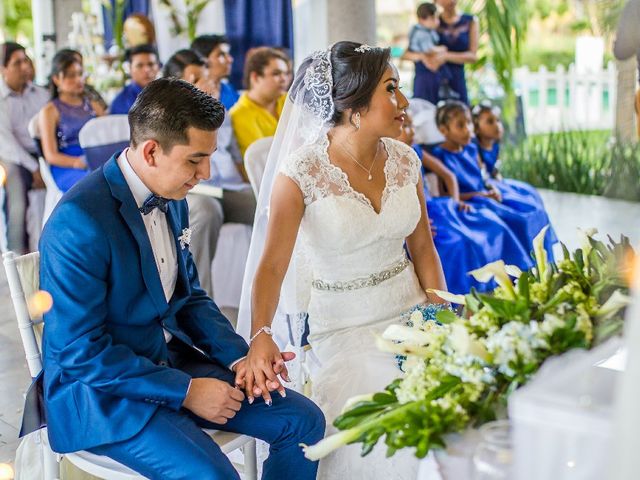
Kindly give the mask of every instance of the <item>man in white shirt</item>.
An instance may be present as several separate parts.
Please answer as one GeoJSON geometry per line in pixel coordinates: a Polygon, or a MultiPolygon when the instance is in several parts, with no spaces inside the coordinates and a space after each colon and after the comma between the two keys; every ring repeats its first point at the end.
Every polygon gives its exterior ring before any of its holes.
{"type": "Polygon", "coordinates": [[[27,206],[27,193],[30,188],[44,188],[42,180],[39,174],[35,143],[28,133],[28,123],[49,100],[48,91],[30,82],[31,70],[29,60],[26,56],[24,47],[14,42],[8,42],[0,46],[1,73],[0,86],[0,97],[3,101],[9,123],[0,126],[0,163],[6,171],[7,177],[5,188],[6,192],[8,231],[8,247],[19,253],[27,252],[28,246],[25,225],[25,217],[27,206]]]}
{"type": "MultiPolygon", "coordinates": [[[[284,478],[310,480],[316,477],[317,463],[305,459],[298,443],[314,444],[323,437],[325,425],[321,411],[310,400],[283,387],[276,374],[288,378],[284,362],[293,356],[284,351],[272,366],[266,388],[281,394],[253,390],[247,399],[239,388],[244,383],[246,344],[199,285],[198,275],[189,246],[191,239],[185,196],[196,184],[210,176],[209,158],[216,147],[216,132],[225,117],[221,103],[183,80],[162,78],[146,86],[129,112],[131,147],[113,157],[64,196],[46,224],[41,239],[41,288],[51,293],[55,302],[45,317],[46,328],[43,343],[43,392],[50,444],[55,452],[86,450],[113,458],[149,478],[240,479],[229,461],[201,426],[246,434],[269,442],[272,451],[263,468],[263,479],[271,480],[284,478]]],[[[265,328],[258,335],[270,335],[265,328]]]]}

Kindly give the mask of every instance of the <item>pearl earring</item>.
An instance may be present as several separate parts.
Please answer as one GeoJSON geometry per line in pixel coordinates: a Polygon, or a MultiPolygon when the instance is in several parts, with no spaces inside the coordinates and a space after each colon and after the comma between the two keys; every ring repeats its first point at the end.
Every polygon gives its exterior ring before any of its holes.
{"type": "Polygon", "coordinates": [[[359,112],[358,112],[353,116],[355,117],[354,124],[356,130],[359,130],[361,125],[360,126],[360,121],[361,117],[359,112]]]}

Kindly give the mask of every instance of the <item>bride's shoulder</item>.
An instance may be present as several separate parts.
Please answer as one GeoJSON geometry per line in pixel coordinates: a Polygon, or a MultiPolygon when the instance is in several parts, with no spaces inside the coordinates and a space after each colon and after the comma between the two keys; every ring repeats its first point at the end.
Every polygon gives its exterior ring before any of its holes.
{"type": "Polygon", "coordinates": [[[412,169],[420,169],[420,162],[414,149],[405,143],[395,139],[387,137],[383,138],[383,140],[387,148],[388,153],[395,161],[412,169]]]}

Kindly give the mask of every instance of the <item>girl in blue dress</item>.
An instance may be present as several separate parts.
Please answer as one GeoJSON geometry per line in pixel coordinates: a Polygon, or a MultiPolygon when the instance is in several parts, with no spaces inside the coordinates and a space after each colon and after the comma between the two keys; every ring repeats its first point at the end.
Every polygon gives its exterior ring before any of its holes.
{"type": "Polygon", "coordinates": [[[434,242],[442,263],[447,282],[448,290],[456,294],[467,294],[473,286],[480,291],[490,291],[496,286],[492,283],[480,283],[466,273],[502,258],[507,264],[515,264],[522,268],[528,268],[531,264],[530,258],[515,236],[496,214],[486,208],[472,206],[460,200],[456,176],[437,160],[424,153],[419,145],[413,145],[414,130],[410,117],[406,116],[402,135],[398,139],[413,147],[423,164],[423,174],[427,170],[432,171],[443,181],[451,196],[431,197],[427,184],[424,182],[426,204],[433,231],[434,242]]]}
{"type": "MultiPolygon", "coordinates": [[[[504,198],[515,200],[529,204],[546,215],[545,209],[542,198],[534,187],[524,182],[511,179],[504,179],[500,173],[499,166],[500,143],[504,131],[500,117],[500,110],[488,103],[483,103],[473,107],[472,116],[475,133],[474,143],[476,144],[481,162],[481,168],[486,179],[498,189],[504,198]]],[[[553,244],[558,241],[551,224],[546,239],[546,245],[550,251],[553,244]]]]}
{"type": "Polygon", "coordinates": [[[90,119],[105,113],[105,109],[98,101],[90,100],[85,93],[85,80],[82,63],[77,53],[71,50],[62,50],[53,57],[50,84],[52,100],[44,106],[39,115],[39,119],[43,156],[50,165],[51,173],[59,189],[64,193],[88,173],[83,151],[80,145],[78,136],[81,129],[90,119]]]}
{"type": "MultiPolygon", "coordinates": [[[[443,143],[433,149],[432,154],[456,175],[461,193],[459,197],[474,206],[482,206],[490,209],[510,228],[526,251],[532,251],[534,237],[550,222],[543,207],[507,185],[487,180],[482,170],[482,164],[477,147],[471,140],[471,116],[467,105],[457,101],[449,101],[439,107],[436,116],[436,122],[445,139],[443,143]]],[[[556,240],[554,233],[548,231],[545,241],[545,246],[552,259],[552,245],[556,240]]]]}

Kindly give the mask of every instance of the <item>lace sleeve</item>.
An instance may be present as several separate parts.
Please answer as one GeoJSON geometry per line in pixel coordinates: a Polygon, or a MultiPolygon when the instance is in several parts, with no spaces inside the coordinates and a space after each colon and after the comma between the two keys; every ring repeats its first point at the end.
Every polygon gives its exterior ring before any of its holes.
{"type": "Polygon", "coordinates": [[[317,160],[316,156],[312,148],[304,148],[291,154],[288,158],[282,165],[280,169],[280,173],[292,179],[299,187],[303,195],[305,205],[309,205],[318,197],[316,176],[318,175],[317,160]]]}
{"type": "Polygon", "coordinates": [[[418,183],[421,173],[421,162],[416,153],[411,147],[397,140],[386,138],[385,142],[390,155],[393,157],[390,168],[389,183],[398,187],[404,186],[410,183],[415,185],[418,183]]]}

